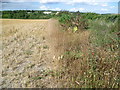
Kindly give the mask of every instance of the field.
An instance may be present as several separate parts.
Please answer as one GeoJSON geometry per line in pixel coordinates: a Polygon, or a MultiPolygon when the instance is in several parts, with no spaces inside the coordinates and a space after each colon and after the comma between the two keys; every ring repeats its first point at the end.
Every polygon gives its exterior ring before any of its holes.
{"type": "MultiPolygon", "coordinates": [[[[3,65],[2,74],[2,80],[0,84],[3,87],[25,87],[58,88],[64,87],[65,88],[103,88],[107,87],[108,88],[119,88],[119,77],[118,79],[119,71],[119,56],[118,43],[119,41],[116,33],[117,31],[117,27],[115,23],[107,23],[101,20],[92,21],[88,21],[89,26],[88,30],[83,30],[87,28],[87,24],[83,21],[79,21],[81,26],[77,28],[76,26],[70,27],[71,25],[70,21],[64,25],[63,23],[60,25],[57,19],[38,19],[40,20],[34,19],[35,20],[30,19],[1,19],[2,23],[2,31],[1,35],[2,45],[2,67],[3,65]]],[[[63,18],[67,20],[68,17],[64,15],[63,18]]],[[[59,21],[63,22],[63,19],[59,19],[59,21]]],[[[77,21],[75,18],[75,24],[77,21]]]]}
{"type": "MultiPolygon", "coordinates": [[[[53,65],[52,55],[49,49],[51,48],[47,45],[49,44],[47,40],[48,37],[49,39],[49,32],[51,28],[52,30],[52,24],[51,20],[15,20],[5,19],[3,20],[2,21],[2,41],[3,45],[2,43],[3,54],[2,52],[3,60],[2,58],[3,70],[2,74],[3,78],[2,85],[4,87],[42,87],[46,86],[47,83],[47,86],[50,81],[49,82],[49,77],[44,78],[44,81],[40,80],[36,80],[38,77],[38,79],[43,77],[45,75],[41,75],[44,73],[51,70],[55,69],[55,62],[53,65]]],[[[54,21],[53,22],[54,24],[54,21]]]]}

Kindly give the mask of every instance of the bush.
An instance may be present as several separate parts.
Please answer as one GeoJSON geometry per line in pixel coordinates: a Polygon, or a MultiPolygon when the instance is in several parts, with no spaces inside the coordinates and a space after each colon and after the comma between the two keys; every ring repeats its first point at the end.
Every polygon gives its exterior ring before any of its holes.
{"type": "Polygon", "coordinates": [[[61,16],[60,18],[59,16],[59,20],[63,29],[66,31],[70,31],[74,32],[87,29],[88,28],[87,19],[86,19],[82,16],[78,14],[74,13],[75,14],[67,14],[63,13],[61,16]]]}

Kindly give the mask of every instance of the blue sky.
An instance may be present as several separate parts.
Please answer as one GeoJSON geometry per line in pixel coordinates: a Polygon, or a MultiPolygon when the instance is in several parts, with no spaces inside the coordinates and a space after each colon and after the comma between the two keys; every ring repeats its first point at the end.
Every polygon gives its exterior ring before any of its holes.
{"type": "Polygon", "coordinates": [[[2,10],[59,10],[57,11],[62,10],[77,11],[84,12],[88,12],[103,13],[118,13],[118,1],[120,0],[115,0],[113,1],[115,2],[111,2],[114,0],[107,0],[105,1],[107,2],[103,2],[106,0],[96,0],[97,1],[93,0],[3,0],[2,3],[2,10]]]}

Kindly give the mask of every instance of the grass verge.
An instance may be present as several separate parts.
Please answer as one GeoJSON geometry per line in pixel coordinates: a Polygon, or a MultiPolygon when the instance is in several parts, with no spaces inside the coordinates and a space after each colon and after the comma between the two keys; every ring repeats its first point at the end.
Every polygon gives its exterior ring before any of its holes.
{"type": "Polygon", "coordinates": [[[120,79],[119,78],[119,68],[118,68],[120,64],[119,59],[120,61],[119,54],[119,41],[118,37],[116,33],[118,32],[117,23],[118,22],[111,22],[107,23],[104,21],[90,21],[89,24],[89,30],[87,31],[81,31],[76,33],[65,31],[60,31],[57,35],[56,33],[54,37],[57,41],[55,47],[56,51],[61,53],[58,54],[63,57],[59,60],[61,70],[62,70],[61,76],[59,79],[60,82],[62,82],[62,87],[75,88],[118,88],[119,86],[120,79]]]}

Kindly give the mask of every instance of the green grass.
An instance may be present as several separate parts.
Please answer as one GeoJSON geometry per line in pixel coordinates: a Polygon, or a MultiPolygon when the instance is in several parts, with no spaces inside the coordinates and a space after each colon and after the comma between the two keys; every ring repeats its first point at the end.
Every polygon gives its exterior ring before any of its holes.
{"type": "Polygon", "coordinates": [[[91,30],[91,32],[92,32],[90,37],[91,39],[91,44],[92,42],[95,46],[99,46],[106,45],[114,43],[118,44],[119,39],[118,38],[117,34],[116,34],[118,31],[118,22],[117,21],[115,22],[106,22],[103,20],[97,20],[95,21],[90,21],[89,24],[90,22],[89,26],[91,30]]]}
{"type": "Polygon", "coordinates": [[[28,49],[28,51],[27,49],[24,53],[27,55],[31,55],[33,52],[32,51],[28,49]]]}
{"type": "Polygon", "coordinates": [[[42,49],[48,49],[50,48],[46,45],[42,47],[44,48],[42,49]]]}

